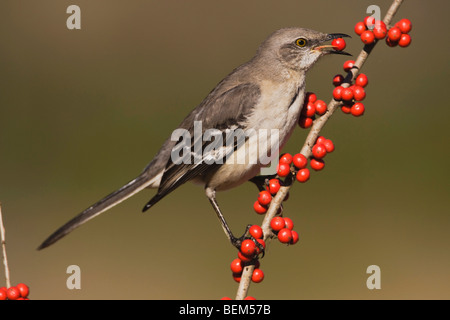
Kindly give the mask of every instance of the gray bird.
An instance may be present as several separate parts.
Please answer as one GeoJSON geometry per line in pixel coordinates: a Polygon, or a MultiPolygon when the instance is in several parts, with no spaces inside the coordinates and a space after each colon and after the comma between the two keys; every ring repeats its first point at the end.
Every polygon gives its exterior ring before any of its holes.
{"type": "Polygon", "coordinates": [[[257,176],[264,165],[261,161],[237,161],[235,156],[242,150],[247,158],[264,151],[266,155],[278,154],[292,133],[298,121],[304,102],[306,73],[321,57],[330,53],[349,55],[347,52],[333,50],[332,46],[324,43],[333,39],[350,36],[343,34],[327,34],[303,28],[286,28],[275,31],[263,42],[252,59],[234,70],[216,86],[198,106],[188,114],[178,127],[181,131],[194,136],[194,142],[180,146],[183,137],[174,140],[173,135],[166,140],[157,154],[138,177],[91,206],[58,229],[41,244],[38,249],[42,249],[54,243],[79,226],[146,188],[158,188],[157,194],[144,206],[143,211],[147,210],[172,191],[187,181],[191,181],[202,184],[228,238],[232,244],[238,247],[242,238],[236,238],[230,230],[216,201],[216,191],[226,190],[237,186],[257,176]],[[256,143],[246,132],[260,132],[261,129],[276,130],[278,139],[269,139],[265,145],[256,143]],[[207,131],[216,133],[215,139],[195,139],[195,123],[200,123],[202,135],[207,131]],[[174,154],[181,154],[186,151],[181,162],[174,158],[174,154]],[[228,132],[241,132],[236,136],[229,137],[228,132]],[[216,140],[222,143],[213,145],[216,140]]]}

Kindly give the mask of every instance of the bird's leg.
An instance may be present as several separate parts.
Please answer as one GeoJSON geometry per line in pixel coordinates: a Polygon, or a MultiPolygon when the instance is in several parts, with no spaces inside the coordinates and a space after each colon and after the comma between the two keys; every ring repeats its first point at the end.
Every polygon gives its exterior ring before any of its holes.
{"type": "Polygon", "coordinates": [[[238,239],[233,235],[223,215],[214,196],[210,197],[208,196],[209,199],[215,211],[223,229],[228,239],[231,243],[233,245],[236,247],[239,247],[240,243],[238,243],[238,239]]]}
{"type": "Polygon", "coordinates": [[[207,187],[206,190],[206,194],[210,201],[215,211],[223,229],[228,239],[233,246],[240,250],[241,245],[243,240],[248,239],[252,239],[258,247],[264,256],[264,249],[261,244],[257,241],[253,237],[249,235],[249,230],[252,225],[247,225],[246,229],[244,233],[240,238],[236,238],[231,231],[221,211],[215,198],[215,191],[207,187]]]}

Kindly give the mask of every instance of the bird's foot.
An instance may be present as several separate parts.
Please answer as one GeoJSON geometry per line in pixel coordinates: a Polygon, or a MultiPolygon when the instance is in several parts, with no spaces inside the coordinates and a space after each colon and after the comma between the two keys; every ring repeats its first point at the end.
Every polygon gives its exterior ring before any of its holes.
{"type": "Polygon", "coordinates": [[[276,175],[267,175],[263,176],[259,175],[261,176],[256,176],[250,179],[249,181],[255,184],[259,191],[262,191],[267,189],[265,188],[269,185],[269,181],[272,179],[276,178],[276,175]]]}
{"type": "Polygon", "coordinates": [[[257,239],[250,234],[249,231],[252,225],[247,225],[246,229],[244,233],[241,237],[237,238],[231,235],[230,241],[232,245],[238,249],[240,253],[251,260],[258,258],[261,253],[261,258],[263,258],[265,254],[265,247],[264,243],[261,239],[257,239]],[[252,246],[250,242],[245,243],[244,240],[251,240],[255,246],[253,251],[252,246]],[[244,243],[244,248],[243,246],[244,243]]]}

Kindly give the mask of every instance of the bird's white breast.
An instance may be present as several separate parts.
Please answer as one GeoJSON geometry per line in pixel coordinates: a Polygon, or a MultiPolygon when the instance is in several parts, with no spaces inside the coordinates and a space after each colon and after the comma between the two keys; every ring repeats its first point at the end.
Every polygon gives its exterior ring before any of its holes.
{"type": "MultiPolygon", "coordinates": [[[[304,82],[292,81],[285,83],[276,83],[269,81],[260,81],[261,97],[256,107],[251,115],[246,119],[246,128],[250,129],[258,135],[258,141],[261,142],[262,133],[277,132],[277,142],[272,139],[267,139],[269,144],[267,152],[263,151],[265,155],[271,154],[272,158],[277,156],[296,127],[303,103],[304,97],[304,82]]],[[[265,149],[267,144],[262,144],[254,143],[255,139],[250,138],[241,148],[236,151],[234,157],[229,158],[219,169],[216,174],[208,178],[208,185],[218,190],[228,189],[236,186],[248,180],[258,174],[262,166],[266,165],[259,161],[262,152],[259,148],[265,149]],[[257,159],[257,161],[250,161],[250,159],[257,159]]]]}

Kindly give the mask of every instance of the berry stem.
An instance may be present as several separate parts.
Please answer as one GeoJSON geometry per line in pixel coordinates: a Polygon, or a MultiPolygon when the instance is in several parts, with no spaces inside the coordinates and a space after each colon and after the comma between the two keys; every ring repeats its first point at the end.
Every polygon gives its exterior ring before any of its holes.
{"type": "Polygon", "coordinates": [[[1,202],[0,205],[0,227],[1,243],[3,256],[3,260],[5,272],[6,286],[7,288],[11,287],[10,277],[8,264],[6,251],[5,230],[3,223],[3,220],[1,208],[1,202]]]}
{"type": "MultiPolygon", "coordinates": [[[[328,106],[327,112],[315,120],[300,152],[302,154],[308,159],[312,154],[312,149],[322,129],[335,110],[343,104],[342,102],[332,99],[328,106]]],[[[270,227],[270,222],[276,215],[292,184],[286,186],[282,186],[275,196],[274,196],[266,213],[261,226],[265,237],[263,239],[267,244],[269,239],[275,237],[270,227]]],[[[354,67],[350,69],[342,84],[343,87],[349,87],[351,82],[356,79],[362,67],[378,41],[376,40],[371,44],[365,45],[355,61],[354,67]]],[[[241,300],[246,297],[251,281],[252,274],[254,269],[254,265],[248,265],[243,271],[237,293],[236,300],[241,300]]],[[[397,12],[403,1],[404,0],[394,0],[384,18],[383,21],[386,25],[390,24],[392,19],[397,12]]],[[[293,184],[295,179],[291,179],[293,184]]]]}

